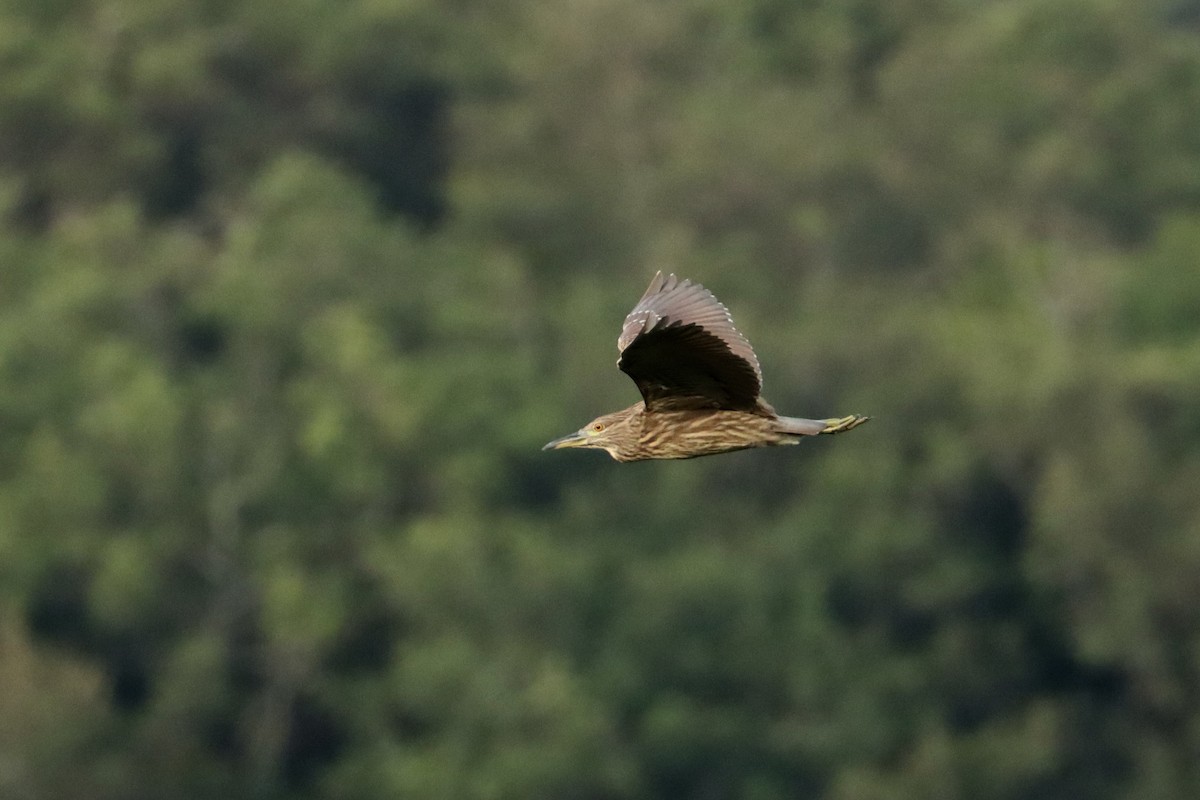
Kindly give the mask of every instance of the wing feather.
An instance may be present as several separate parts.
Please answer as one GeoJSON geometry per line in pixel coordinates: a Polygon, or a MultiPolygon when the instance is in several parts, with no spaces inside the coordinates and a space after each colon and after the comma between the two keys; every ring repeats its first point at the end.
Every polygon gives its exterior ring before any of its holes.
{"type": "Polygon", "coordinates": [[[759,362],[747,339],[735,328],[728,310],[709,291],[699,284],[658,272],[642,298],[626,318],[617,344],[621,354],[617,365],[635,381],[649,411],[673,408],[721,408],[739,410],[757,410],[762,378],[759,362]]]}

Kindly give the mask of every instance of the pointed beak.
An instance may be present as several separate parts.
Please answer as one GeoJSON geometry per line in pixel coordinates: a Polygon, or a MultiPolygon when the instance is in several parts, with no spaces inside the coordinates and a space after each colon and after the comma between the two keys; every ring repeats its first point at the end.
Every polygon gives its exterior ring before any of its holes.
{"type": "Polygon", "coordinates": [[[583,446],[587,440],[581,432],[576,432],[547,443],[542,449],[543,451],[547,450],[577,447],[583,446]]]}

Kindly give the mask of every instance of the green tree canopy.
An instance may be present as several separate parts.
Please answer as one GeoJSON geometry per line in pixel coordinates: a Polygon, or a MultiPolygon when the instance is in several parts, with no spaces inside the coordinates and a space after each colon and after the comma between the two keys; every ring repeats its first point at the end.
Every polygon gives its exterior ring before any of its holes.
{"type": "Polygon", "coordinates": [[[1200,45],[1194,3],[904,1],[573,2],[9,0],[0,6],[0,559],[0,795],[22,798],[612,798],[876,799],[1191,798],[1200,784],[1200,409],[1200,45]],[[870,413],[876,420],[850,437],[695,461],[617,465],[596,454],[539,453],[541,443],[637,396],[612,363],[618,324],[657,268],[700,279],[725,301],[760,354],[770,399],[785,414],[870,413]]]}

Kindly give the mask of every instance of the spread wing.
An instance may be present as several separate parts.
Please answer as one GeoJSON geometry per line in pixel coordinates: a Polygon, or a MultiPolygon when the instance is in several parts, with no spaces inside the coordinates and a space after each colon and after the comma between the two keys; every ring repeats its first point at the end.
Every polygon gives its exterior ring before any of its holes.
{"type": "Polygon", "coordinates": [[[734,327],[728,311],[704,286],[658,272],[645,294],[626,318],[618,342],[621,354],[617,366],[633,379],[642,395],[648,410],[691,408],[712,408],[755,411],[761,387],[761,372],[758,360],[746,338],[734,327]]]}

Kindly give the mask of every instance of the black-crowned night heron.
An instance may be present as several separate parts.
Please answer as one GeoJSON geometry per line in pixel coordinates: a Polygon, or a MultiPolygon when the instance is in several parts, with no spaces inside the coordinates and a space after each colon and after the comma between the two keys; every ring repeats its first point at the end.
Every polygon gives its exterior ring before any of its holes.
{"type": "Polygon", "coordinates": [[[845,432],[867,421],[868,417],[856,415],[820,420],[780,416],[760,395],[762,377],[759,362],[747,339],[734,327],[728,310],[704,286],[658,272],[638,303],[626,318],[618,342],[618,367],[634,380],[644,401],[621,411],[600,416],[576,432],[546,444],[543,450],[576,447],[604,449],[617,461],[690,458],[755,447],[798,444],[806,436],[845,432]]]}

